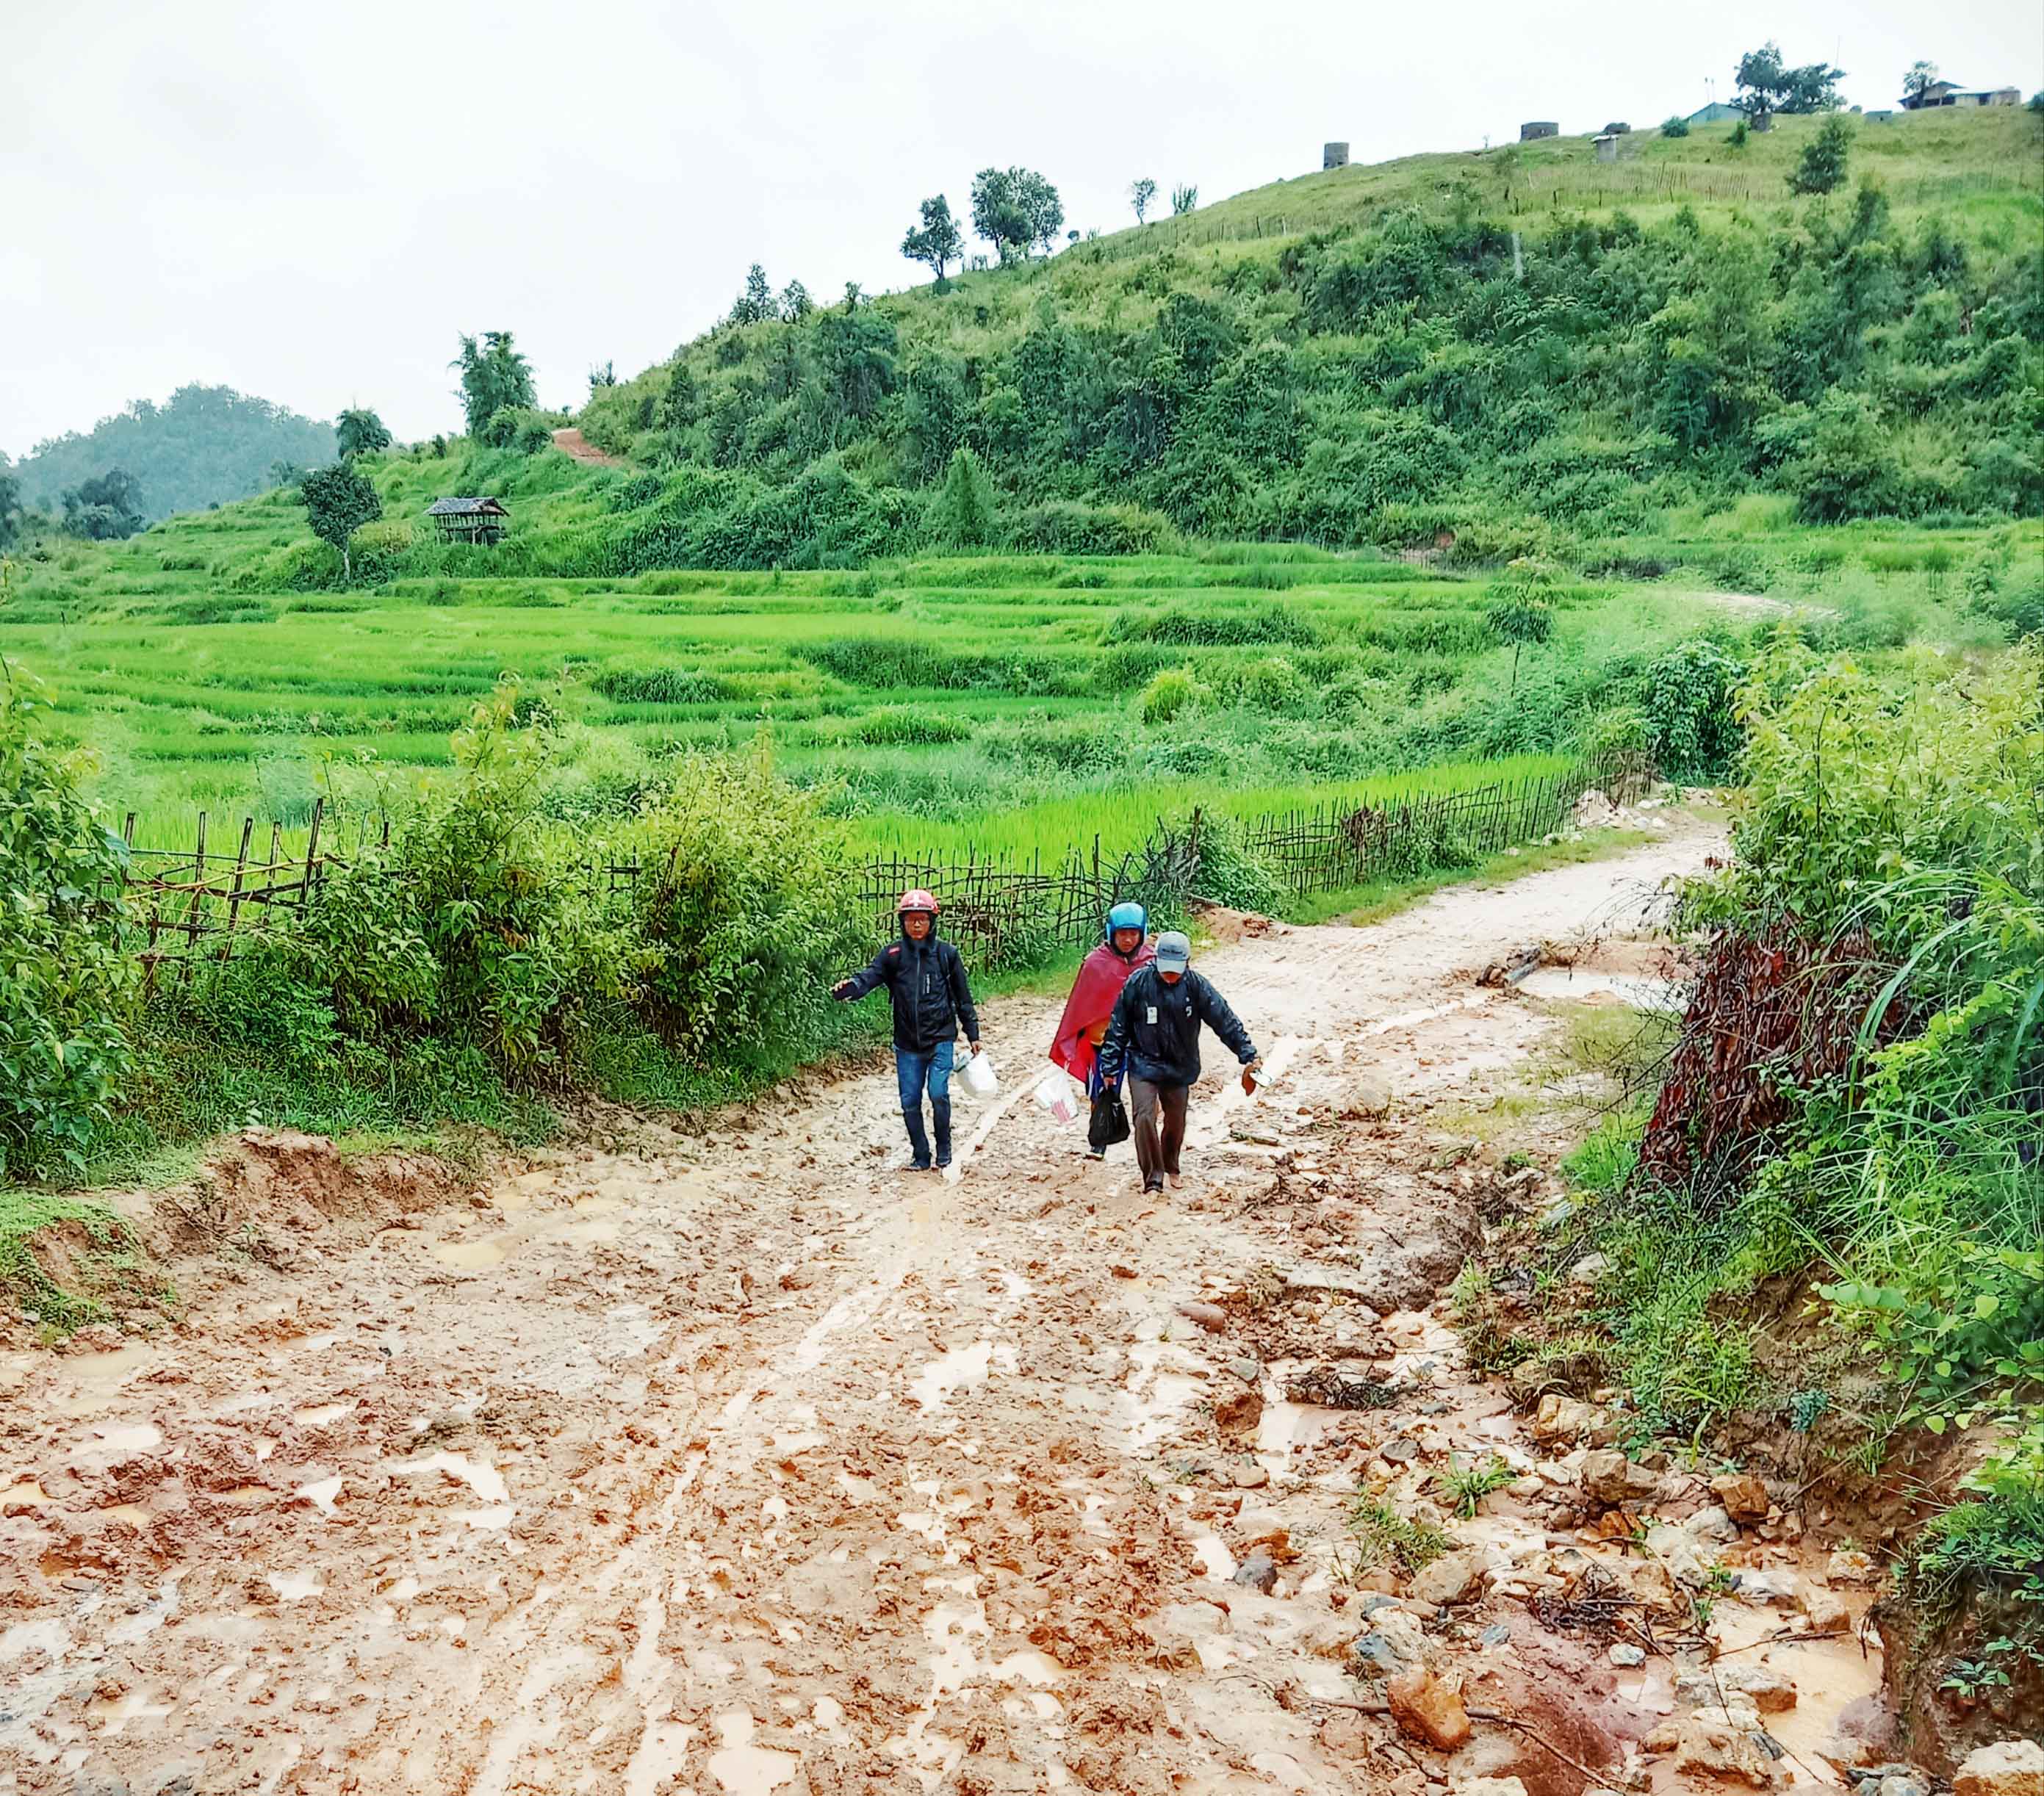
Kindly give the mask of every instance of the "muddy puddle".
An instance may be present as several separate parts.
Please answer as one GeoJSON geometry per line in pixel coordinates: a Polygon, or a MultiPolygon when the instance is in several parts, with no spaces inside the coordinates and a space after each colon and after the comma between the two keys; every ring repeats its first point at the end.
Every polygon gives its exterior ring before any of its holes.
{"type": "Polygon", "coordinates": [[[1680,1011],[1686,1000],[1686,988],[1674,979],[1581,967],[1545,966],[1535,969],[1518,981],[1518,989],[1529,996],[1558,1001],[1590,1004],[1622,1005],[1644,1011],[1680,1011]]]}

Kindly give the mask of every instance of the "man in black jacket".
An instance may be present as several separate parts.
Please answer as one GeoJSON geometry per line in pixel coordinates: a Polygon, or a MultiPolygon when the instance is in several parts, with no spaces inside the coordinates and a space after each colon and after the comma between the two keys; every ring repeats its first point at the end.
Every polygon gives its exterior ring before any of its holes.
{"type": "Polygon", "coordinates": [[[936,935],[936,899],[920,888],[905,892],[897,904],[902,937],[882,950],[862,973],[832,988],[835,998],[855,1001],[884,984],[890,992],[900,1102],[912,1150],[912,1170],[928,1171],[932,1166],[932,1146],[923,1122],[922,1099],[927,1087],[935,1134],[935,1166],[948,1167],[952,1156],[950,1080],[959,1027],[962,1023],[973,1056],[980,1053],[978,1021],[965,970],[955,946],[936,935]]]}
{"type": "Polygon", "coordinates": [[[1127,1074],[1132,1134],[1145,1192],[1161,1192],[1166,1179],[1178,1184],[1189,1090],[1200,1077],[1199,1034],[1202,1023],[1211,1027],[1243,1065],[1242,1088],[1252,1094],[1256,1088],[1254,1070],[1260,1057],[1246,1029],[1224,1000],[1202,976],[1189,970],[1190,942],[1184,933],[1172,931],[1158,937],[1154,961],[1132,974],[1120,992],[1100,1054],[1101,1077],[1110,1088],[1127,1074]]]}

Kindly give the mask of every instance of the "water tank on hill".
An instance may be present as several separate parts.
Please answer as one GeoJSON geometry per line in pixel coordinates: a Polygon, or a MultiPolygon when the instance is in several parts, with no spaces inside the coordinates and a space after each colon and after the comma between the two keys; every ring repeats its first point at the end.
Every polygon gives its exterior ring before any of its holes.
{"type": "Polygon", "coordinates": [[[1337,142],[1329,141],[1324,144],[1323,171],[1347,166],[1350,159],[1350,145],[1347,141],[1337,142]]]}

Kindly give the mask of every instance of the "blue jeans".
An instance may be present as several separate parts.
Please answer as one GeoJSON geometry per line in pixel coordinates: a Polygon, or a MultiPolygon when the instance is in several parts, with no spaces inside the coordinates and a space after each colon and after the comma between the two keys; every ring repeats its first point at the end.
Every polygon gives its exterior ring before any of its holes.
{"type": "Polygon", "coordinates": [[[924,1126],[921,1099],[927,1084],[936,1138],[936,1165],[947,1165],[951,1159],[951,1115],[948,1088],[954,1063],[955,1042],[945,1041],[928,1053],[917,1053],[897,1046],[896,1056],[900,1101],[916,1166],[927,1169],[932,1163],[931,1144],[924,1126]]]}

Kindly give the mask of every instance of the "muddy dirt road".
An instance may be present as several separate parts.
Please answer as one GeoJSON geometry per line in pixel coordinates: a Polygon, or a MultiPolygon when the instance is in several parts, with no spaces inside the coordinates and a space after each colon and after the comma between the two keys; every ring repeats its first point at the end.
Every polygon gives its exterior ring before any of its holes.
{"type": "MultiPolygon", "coordinates": [[[[275,1254],[217,1253],[180,1272],[189,1313],[157,1337],[93,1352],[5,1356],[0,1460],[0,1790],[95,1792],[698,1792],[1420,1790],[1440,1771],[1375,1737],[1343,1659],[1373,1600],[1343,1576],[1344,1507],[1365,1464],[1404,1430],[1425,1450],[1521,1438],[1502,1396],[1429,1391],[1454,1364],[1450,1334],[1425,1309],[1471,1234],[1468,1170],[1441,1172],[1418,1146],[1427,1111],[1524,1057],[1555,1025],[1542,1002],[1469,977],[1508,946],[1626,923],[1662,878],[1698,867],[1719,839],[1681,823],[1666,839],[1615,860],[1441,896],[1374,929],[1284,929],[1216,946],[1201,958],[1269,1057],[1270,1084],[1246,1100],[1210,1047],[1182,1191],[1146,1201],[1122,1148],[1101,1168],[1028,1096],[1056,1005],[1023,1000],[992,1007],[986,1030],[1007,1095],[959,1120],[975,1149],[953,1183],[907,1174],[890,1071],[876,1069],[693,1138],[624,1121],[609,1150],[579,1149],[438,1203],[365,1188],[302,1141],[252,1137],[275,1254]],[[1321,1299],[1290,1345],[1337,1358],[1372,1335],[1417,1407],[1357,1414],[1282,1399],[1292,1306],[1209,1333],[1177,1307],[1312,1264],[1384,1311],[1321,1299]]],[[[1654,1703],[1570,1647],[1525,1639],[1526,1678],[1560,1674],[1650,1725],[1654,1703]]]]}

